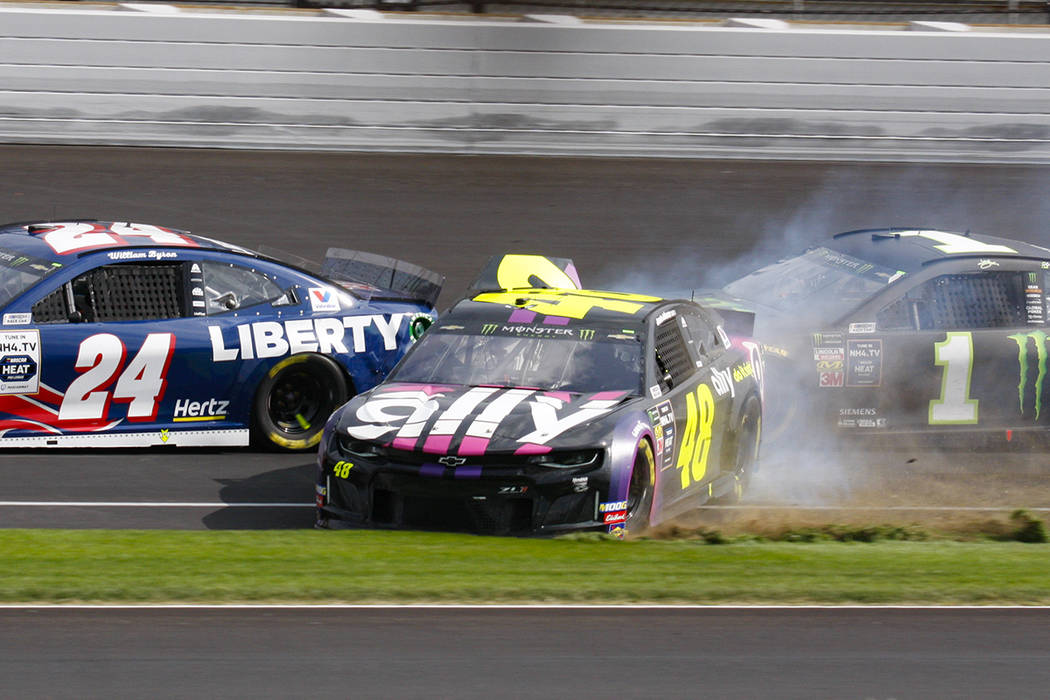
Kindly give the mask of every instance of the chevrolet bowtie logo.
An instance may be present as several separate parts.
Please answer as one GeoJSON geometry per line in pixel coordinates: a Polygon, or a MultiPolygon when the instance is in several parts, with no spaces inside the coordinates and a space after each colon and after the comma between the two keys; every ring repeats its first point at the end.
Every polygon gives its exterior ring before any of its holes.
{"type": "Polygon", "coordinates": [[[465,458],[453,456],[446,456],[439,459],[438,460],[439,463],[446,466],[459,466],[463,464],[467,461],[465,458]]]}

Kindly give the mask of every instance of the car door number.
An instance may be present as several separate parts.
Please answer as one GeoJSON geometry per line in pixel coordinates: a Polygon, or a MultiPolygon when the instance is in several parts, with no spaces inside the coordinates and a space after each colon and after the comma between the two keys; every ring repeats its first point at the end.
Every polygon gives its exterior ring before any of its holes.
{"type": "Polygon", "coordinates": [[[715,415],[715,401],[710,387],[706,384],[700,384],[695,391],[686,394],[686,425],[681,446],[679,450],[677,466],[681,471],[681,485],[684,490],[693,482],[701,481],[706,473],[712,434],[712,427],[715,415]]]}
{"type": "Polygon", "coordinates": [[[166,374],[175,346],[174,334],[169,333],[149,333],[134,357],[125,366],[126,346],[117,336],[110,334],[97,334],[84,339],[79,346],[75,367],[80,374],[68,387],[59,410],[59,420],[67,421],[104,419],[107,415],[111,401],[128,403],[127,418],[133,421],[146,421],[155,419],[159,402],[166,385],[166,374]]]}
{"type": "Polygon", "coordinates": [[[945,340],[934,344],[936,365],[943,368],[940,398],[929,402],[929,425],[976,424],[978,420],[978,400],[970,398],[971,381],[973,364],[973,351],[972,332],[947,332],[945,340]]]}

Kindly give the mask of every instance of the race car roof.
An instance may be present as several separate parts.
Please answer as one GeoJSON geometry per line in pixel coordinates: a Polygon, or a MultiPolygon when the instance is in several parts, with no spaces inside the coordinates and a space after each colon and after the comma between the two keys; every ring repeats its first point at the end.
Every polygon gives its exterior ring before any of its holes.
{"type": "Polygon", "coordinates": [[[827,247],[871,263],[907,272],[913,272],[928,264],[959,257],[1014,257],[1050,259],[1050,249],[1028,243],[997,237],[918,228],[881,228],[850,231],[836,234],[827,247]]]}
{"type": "Polygon", "coordinates": [[[520,289],[508,291],[483,293],[459,302],[441,320],[471,326],[479,323],[534,324],[553,327],[596,326],[608,328],[640,328],[648,314],[668,302],[662,298],[635,294],[590,290],[562,289],[520,289]]]}
{"type": "Polygon", "coordinates": [[[128,222],[110,222],[91,220],[68,220],[51,222],[21,222],[0,224],[0,248],[11,250],[45,261],[64,264],[84,253],[102,250],[116,250],[132,248],[198,248],[258,255],[252,251],[176,229],[128,222]]]}

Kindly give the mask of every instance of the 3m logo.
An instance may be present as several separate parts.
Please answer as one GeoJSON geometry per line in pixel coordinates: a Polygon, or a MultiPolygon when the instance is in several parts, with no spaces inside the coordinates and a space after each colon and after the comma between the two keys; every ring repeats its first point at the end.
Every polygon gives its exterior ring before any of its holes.
{"type": "Polygon", "coordinates": [[[482,326],[481,331],[483,335],[489,335],[494,333],[498,327],[498,324],[493,324],[489,323],[482,326]]]}
{"type": "Polygon", "coordinates": [[[592,329],[583,329],[579,331],[579,336],[581,340],[591,340],[594,338],[596,331],[592,329]]]}
{"type": "Polygon", "coordinates": [[[831,371],[827,372],[819,372],[819,386],[824,388],[831,387],[844,387],[844,373],[841,371],[831,371]]]}
{"type": "Polygon", "coordinates": [[[1018,346],[1019,379],[1018,384],[1019,409],[1023,417],[1025,413],[1025,397],[1030,374],[1029,361],[1029,340],[1031,340],[1036,354],[1036,363],[1034,381],[1034,412],[1036,421],[1040,416],[1044,382],[1047,372],[1047,335],[1042,331],[1031,331],[1033,332],[1015,334],[1007,337],[1016,342],[1018,346]]]}

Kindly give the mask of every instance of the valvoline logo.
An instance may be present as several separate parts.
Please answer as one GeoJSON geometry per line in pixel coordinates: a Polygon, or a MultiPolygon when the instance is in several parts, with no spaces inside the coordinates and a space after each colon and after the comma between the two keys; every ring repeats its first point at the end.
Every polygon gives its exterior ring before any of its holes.
{"type": "Polygon", "coordinates": [[[312,311],[317,312],[336,312],[340,311],[340,306],[339,301],[334,291],[329,288],[309,288],[309,295],[312,311]]]}

